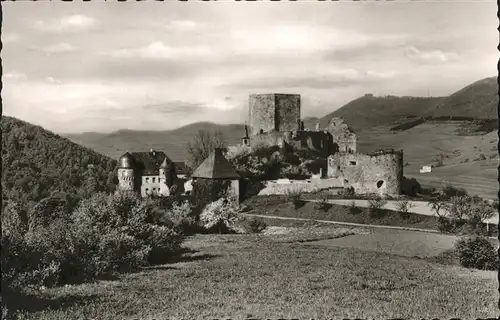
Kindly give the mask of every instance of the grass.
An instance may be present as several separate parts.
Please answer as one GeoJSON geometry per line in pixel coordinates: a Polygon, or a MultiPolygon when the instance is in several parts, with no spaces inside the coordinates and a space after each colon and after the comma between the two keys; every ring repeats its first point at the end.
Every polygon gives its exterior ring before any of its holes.
{"type": "Polygon", "coordinates": [[[122,319],[235,318],[355,318],[446,318],[455,317],[466,318],[491,317],[497,312],[495,295],[497,284],[493,273],[474,273],[462,268],[432,263],[422,259],[417,259],[347,248],[308,245],[297,242],[281,243],[263,235],[199,235],[189,238],[186,245],[197,252],[191,260],[150,269],[134,274],[127,275],[116,281],[104,281],[97,283],[51,289],[37,295],[39,299],[50,301],[66,301],[65,305],[36,311],[26,318],[33,319],[122,319]]]}
{"type": "Polygon", "coordinates": [[[382,209],[378,210],[377,214],[370,213],[369,208],[363,208],[359,207],[359,213],[354,214],[350,213],[349,206],[345,206],[333,204],[325,211],[316,209],[317,204],[313,202],[308,202],[302,207],[298,209],[294,209],[292,204],[277,196],[272,203],[262,204],[272,197],[255,197],[249,200],[247,204],[255,209],[252,214],[266,215],[297,218],[303,218],[330,221],[347,222],[351,223],[381,225],[395,226],[416,228],[437,230],[437,217],[433,216],[420,215],[411,213],[401,213],[389,210],[382,209]]]}

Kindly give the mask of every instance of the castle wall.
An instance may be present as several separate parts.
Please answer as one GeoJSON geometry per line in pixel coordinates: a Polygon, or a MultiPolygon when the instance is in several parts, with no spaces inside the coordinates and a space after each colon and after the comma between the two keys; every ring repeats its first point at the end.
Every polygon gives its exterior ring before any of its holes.
{"type": "Polygon", "coordinates": [[[276,94],[275,96],[276,120],[276,125],[275,129],[280,132],[289,131],[295,131],[300,129],[300,118],[301,104],[300,95],[282,94],[276,94]]]}
{"type": "Polygon", "coordinates": [[[338,153],[328,158],[328,170],[327,175],[329,179],[337,179],[339,184],[345,187],[353,187],[355,192],[359,194],[364,194],[373,193],[381,195],[399,195],[401,192],[401,186],[403,175],[403,155],[402,151],[395,151],[391,152],[386,152],[375,154],[360,154],[338,153]]]}
{"type": "Polygon", "coordinates": [[[336,194],[343,189],[342,183],[337,179],[312,179],[308,180],[289,180],[284,182],[275,180],[266,181],[263,189],[259,191],[258,195],[285,195],[290,192],[297,191],[308,193],[319,191],[319,190],[330,189],[332,194],[336,194]]]}
{"type": "Polygon", "coordinates": [[[356,153],[357,149],[357,137],[355,133],[349,128],[342,118],[332,118],[326,130],[332,135],[333,142],[338,146],[338,152],[356,153]]]}
{"type": "Polygon", "coordinates": [[[328,132],[318,131],[297,131],[292,135],[292,139],[285,139],[285,143],[286,142],[298,149],[307,149],[312,151],[318,154],[318,156],[326,158],[330,155],[333,149],[332,141],[333,141],[331,136],[328,132]]]}
{"type": "Polygon", "coordinates": [[[275,129],[276,116],[275,111],[275,98],[273,94],[251,94],[249,100],[249,135],[253,136],[260,133],[260,130],[265,133],[271,131],[275,129]]]}
{"type": "Polygon", "coordinates": [[[272,131],[274,132],[263,133],[265,134],[259,134],[251,137],[250,141],[250,145],[252,149],[256,149],[260,147],[278,146],[285,141],[284,133],[280,132],[272,131]]]}
{"type": "Polygon", "coordinates": [[[326,158],[330,155],[334,149],[331,135],[327,132],[319,131],[311,131],[279,132],[272,132],[261,134],[254,136],[250,139],[250,145],[253,149],[264,146],[280,146],[283,142],[297,149],[308,149],[318,154],[318,156],[326,158]]]}

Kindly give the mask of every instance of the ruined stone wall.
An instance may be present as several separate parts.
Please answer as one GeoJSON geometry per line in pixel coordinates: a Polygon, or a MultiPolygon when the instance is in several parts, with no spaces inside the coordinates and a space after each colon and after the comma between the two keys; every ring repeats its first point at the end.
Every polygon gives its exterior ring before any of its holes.
{"type": "Polygon", "coordinates": [[[249,121],[248,125],[249,131],[249,135],[251,136],[259,134],[261,130],[265,133],[271,131],[275,129],[276,119],[275,96],[272,94],[251,94],[249,100],[249,121]]]}
{"type": "Polygon", "coordinates": [[[337,179],[343,187],[353,187],[356,193],[360,194],[375,193],[381,195],[397,195],[401,193],[401,186],[403,175],[403,155],[402,151],[389,152],[374,154],[360,154],[338,153],[328,158],[328,168],[327,177],[333,179],[337,179]]]}
{"type": "Polygon", "coordinates": [[[284,134],[281,132],[272,131],[274,132],[270,132],[253,136],[251,137],[250,141],[250,145],[252,149],[256,149],[260,147],[280,146],[279,145],[285,140],[284,134]]]}
{"type": "Polygon", "coordinates": [[[289,192],[296,191],[300,191],[306,193],[314,192],[325,189],[330,189],[333,195],[342,190],[343,184],[337,179],[311,179],[309,180],[292,180],[288,183],[280,183],[274,180],[266,181],[263,189],[259,191],[258,195],[285,195],[289,192]]]}
{"type": "Polygon", "coordinates": [[[328,132],[318,131],[297,131],[293,132],[291,136],[285,136],[285,142],[294,147],[298,149],[302,148],[310,150],[317,154],[319,156],[325,158],[332,154],[333,147],[332,142],[333,141],[331,136],[328,132]]]}
{"type": "Polygon", "coordinates": [[[290,94],[275,94],[276,114],[276,130],[282,132],[287,131],[291,131],[300,130],[301,102],[300,95],[290,94]]]}
{"type": "Polygon", "coordinates": [[[331,155],[334,148],[331,135],[327,132],[319,131],[312,131],[278,132],[275,131],[250,137],[250,144],[251,148],[257,148],[263,146],[280,146],[283,142],[297,149],[308,149],[314,152],[320,157],[326,158],[331,155]]]}
{"type": "Polygon", "coordinates": [[[342,118],[332,118],[326,130],[332,135],[333,142],[338,146],[338,151],[340,152],[355,153],[357,149],[357,137],[354,131],[346,124],[342,118]]]}

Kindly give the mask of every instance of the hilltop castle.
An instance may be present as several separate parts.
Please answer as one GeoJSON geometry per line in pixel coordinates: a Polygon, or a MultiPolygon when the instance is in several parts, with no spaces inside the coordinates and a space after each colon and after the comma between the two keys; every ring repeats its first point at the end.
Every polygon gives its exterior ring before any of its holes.
{"type": "Polygon", "coordinates": [[[327,126],[321,130],[319,122],[317,123],[314,130],[306,129],[301,118],[301,96],[296,94],[251,94],[249,100],[249,116],[248,123],[245,127],[245,135],[241,140],[241,145],[253,149],[263,146],[281,146],[288,145],[296,149],[307,149],[325,159],[325,166],[320,173],[321,185],[336,188],[352,188],[357,193],[372,193],[396,195],[401,193],[401,183],[403,176],[403,155],[402,150],[383,150],[368,154],[357,153],[357,135],[345,122],[342,118],[332,118],[327,126]]]}
{"type": "MultiPolygon", "coordinates": [[[[342,118],[332,118],[326,127],[321,129],[318,122],[313,130],[305,127],[301,117],[301,96],[296,94],[251,94],[249,100],[249,116],[248,123],[245,127],[245,135],[241,140],[241,146],[254,150],[263,146],[271,147],[276,146],[284,147],[289,146],[296,150],[301,149],[306,149],[316,156],[325,160],[323,167],[314,182],[322,188],[351,188],[357,193],[376,193],[382,195],[400,195],[403,176],[403,150],[387,150],[379,151],[369,154],[362,154],[357,152],[357,137],[355,132],[346,124],[342,118]]],[[[126,153],[120,157],[118,173],[120,190],[128,190],[139,191],[143,197],[154,194],[161,196],[169,196],[173,185],[178,181],[175,165],[164,153],[152,150],[148,152],[142,152],[126,153]]]]}
{"type": "Polygon", "coordinates": [[[337,152],[342,151],[350,153],[356,152],[356,135],[352,129],[348,127],[341,118],[333,118],[326,128],[320,129],[319,122],[314,130],[306,129],[302,120],[301,122],[301,99],[300,95],[292,94],[251,94],[249,100],[249,121],[245,128],[245,135],[241,140],[242,145],[248,146],[251,148],[256,148],[260,146],[281,146],[285,144],[298,148],[306,148],[316,153],[325,158],[337,152]]]}

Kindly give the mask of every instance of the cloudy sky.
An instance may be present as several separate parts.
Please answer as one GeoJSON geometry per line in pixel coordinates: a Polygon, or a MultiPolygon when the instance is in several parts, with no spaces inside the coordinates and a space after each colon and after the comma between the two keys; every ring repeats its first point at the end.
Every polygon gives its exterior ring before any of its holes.
{"type": "Polygon", "coordinates": [[[220,123],[241,123],[245,120],[249,93],[301,93],[303,116],[321,116],[366,93],[401,95],[447,95],[474,81],[497,74],[498,23],[496,2],[337,2],[256,2],[140,2],[109,3],[21,2],[3,2],[2,42],[4,114],[14,116],[60,133],[95,131],[108,132],[120,129],[165,130],[200,121],[210,121],[220,123]]]}

